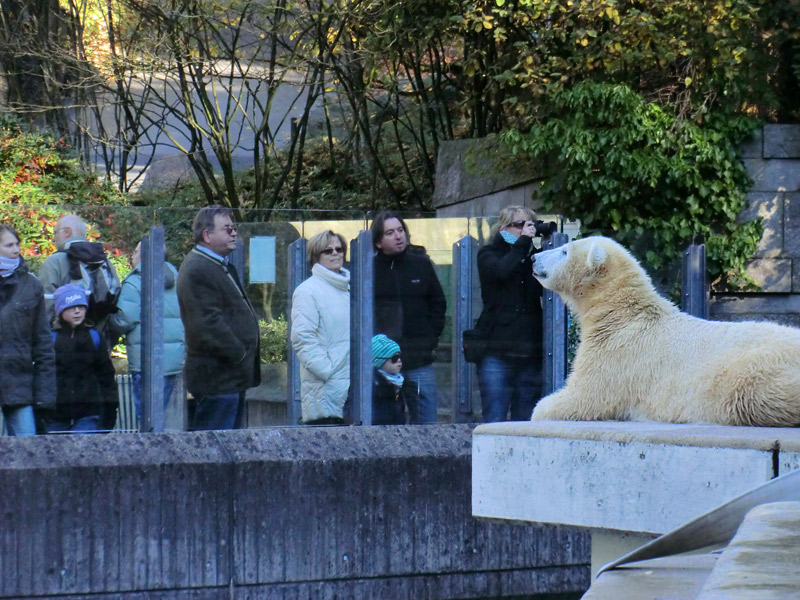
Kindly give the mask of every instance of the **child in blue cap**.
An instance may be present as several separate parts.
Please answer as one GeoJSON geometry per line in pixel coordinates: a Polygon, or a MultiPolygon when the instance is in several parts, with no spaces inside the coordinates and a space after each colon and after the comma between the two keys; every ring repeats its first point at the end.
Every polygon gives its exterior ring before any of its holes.
{"type": "Polygon", "coordinates": [[[56,289],[53,296],[58,320],[53,335],[55,347],[57,396],[55,408],[46,419],[47,433],[84,433],[110,430],[115,426],[118,403],[118,395],[114,369],[106,342],[96,330],[88,326],[85,320],[89,302],[84,288],[74,284],[67,284],[56,289]]]}
{"type": "Polygon", "coordinates": [[[413,382],[406,381],[401,373],[402,365],[402,358],[400,346],[393,340],[382,334],[372,337],[371,345],[373,370],[373,425],[401,425],[406,423],[405,408],[409,398],[416,393],[413,382]]]}

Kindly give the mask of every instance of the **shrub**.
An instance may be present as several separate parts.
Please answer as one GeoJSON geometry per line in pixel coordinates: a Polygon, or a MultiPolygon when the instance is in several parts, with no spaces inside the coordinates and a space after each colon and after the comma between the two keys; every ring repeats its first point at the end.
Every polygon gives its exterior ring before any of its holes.
{"type": "MultiPolygon", "coordinates": [[[[96,206],[95,211],[108,213],[108,205],[124,203],[124,197],[110,185],[99,181],[94,173],[80,165],[69,145],[63,140],[31,129],[11,116],[0,116],[0,203],[2,210],[0,221],[14,227],[20,233],[22,254],[34,269],[49,255],[57,250],[53,244],[54,229],[58,218],[68,212],[81,211],[82,204],[96,206]]],[[[97,229],[105,224],[82,214],[90,227],[89,239],[97,239],[101,235],[97,229]]],[[[110,240],[102,236],[112,254],[118,256],[119,252],[108,246],[110,240]]],[[[112,224],[110,216],[107,223],[112,224]]]]}
{"type": "Polygon", "coordinates": [[[260,338],[260,359],[262,364],[266,364],[286,362],[287,358],[288,322],[284,316],[279,316],[270,322],[263,320],[259,321],[260,338]]]}
{"type": "Polygon", "coordinates": [[[651,269],[674,268],[686,246],[701,234],[705,239],[709,272],[718,286],[754,288],[755,284],[744,274],[745,261],[751,257],[763,232],[760,220],[737,224],[737,217],[745,205],[749,179],[736,151],[737,145],[758,123],[743,116],[708,116],[703,123],[678,118],[668,109],[648,102],[625,85],[580,84],[553,96],[553,113],[525,133],[511,130],[504,137],[514,150],[548,162],[548,176],[544,179],[541,191],[546,211],[560,211],[570,218],[580,218],[583,232],[607,234],[632,249],[651,269]]]}

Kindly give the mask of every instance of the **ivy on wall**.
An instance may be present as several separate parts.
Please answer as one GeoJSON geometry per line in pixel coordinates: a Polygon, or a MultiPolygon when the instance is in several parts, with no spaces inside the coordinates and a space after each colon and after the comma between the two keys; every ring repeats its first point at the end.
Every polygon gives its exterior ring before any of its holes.
{"type": "Polygon", "coordinates": [[[684,248],[701,234],[706,242],[708,268],[717,288],[755,289],[755,284],[744,272],[745,261],[752,256],[764,229],[759,220],[741,223],[736,220],[745,205],[749,179],[735,148],[754,129],[758,122],[743,116],[707,114],[701,122],[676,117],[669,109],[647,101],[625,85],[581,83],[553,95],[550,113],[527,131],[509,130],[502,136],[515,152],[546,160],[548,176],[543,180],[541,194],[545,210],[560,212],[570,218],[580,218],[584,233],[603,233],[619,240],[655,271],[673,272],[684,248]]]}

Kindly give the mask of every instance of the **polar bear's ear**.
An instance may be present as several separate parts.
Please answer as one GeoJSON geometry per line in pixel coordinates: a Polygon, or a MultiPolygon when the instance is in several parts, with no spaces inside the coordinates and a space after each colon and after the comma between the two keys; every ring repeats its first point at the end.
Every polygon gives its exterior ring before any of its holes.
{"type": "Polygon", "coordinates": [[[587,255],[587,265],[590,269],[594,269],[604,264],[607,256],[607,252],[601,245],[596,242],[592,242],[587,255]]]}

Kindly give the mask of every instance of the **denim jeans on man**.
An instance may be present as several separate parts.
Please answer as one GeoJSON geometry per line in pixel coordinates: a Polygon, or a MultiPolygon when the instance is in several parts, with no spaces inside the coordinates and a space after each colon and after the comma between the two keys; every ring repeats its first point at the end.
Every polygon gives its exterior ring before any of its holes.
{"type": "MultiPolygon", "coordinates": [[[[140,372],[135,372],[131,374],[133,398],[138,422],[141,423],[142,405],[141,398],[142,376],[140,372]]],[[[164,384],[164,388],[163,392],[164,396],[164,409],[166,410],[175,385],[177,380],[177,374],[165,375],[163,378],[164,384]]]]}
{"type": "Polygon", "coordinates": [[[36,431],[33,407],[29,405],[25,406],[2,406],[2,412],[6,429],[9,436],[24,436],[35,435],[36,431]]]}
{"type": "Polygon", "coordinates": [[[438,419],[437,411],[438,407],[438,393],[434,373],[434,368],[432,364],[410,370],[402,370],[404,377],[413,382],[418,389],[417,400],[410,402],[408,407],[410,424],[433,424],[437,423],[438,419]]]}
{"type": "Polygon", "coordinates": [[[196,431],[203,430],[214,430],[237,429],[241,428],[243,420],[245,400],[245,391],[220,394],[212,394],[196,397],[196,405],[191,429],[196,431]]]}
{"type": "Polygon", "coordinates": [[[540,399],[542,388],[542,377],[540,361],[527,358],[521,358],[486,356],[478,366],[479,387],[481,396],[483,422],[497,422],[507,420],[510,408],[510,420],[515,421],[529,420],[536,402],[540,399]]]}

